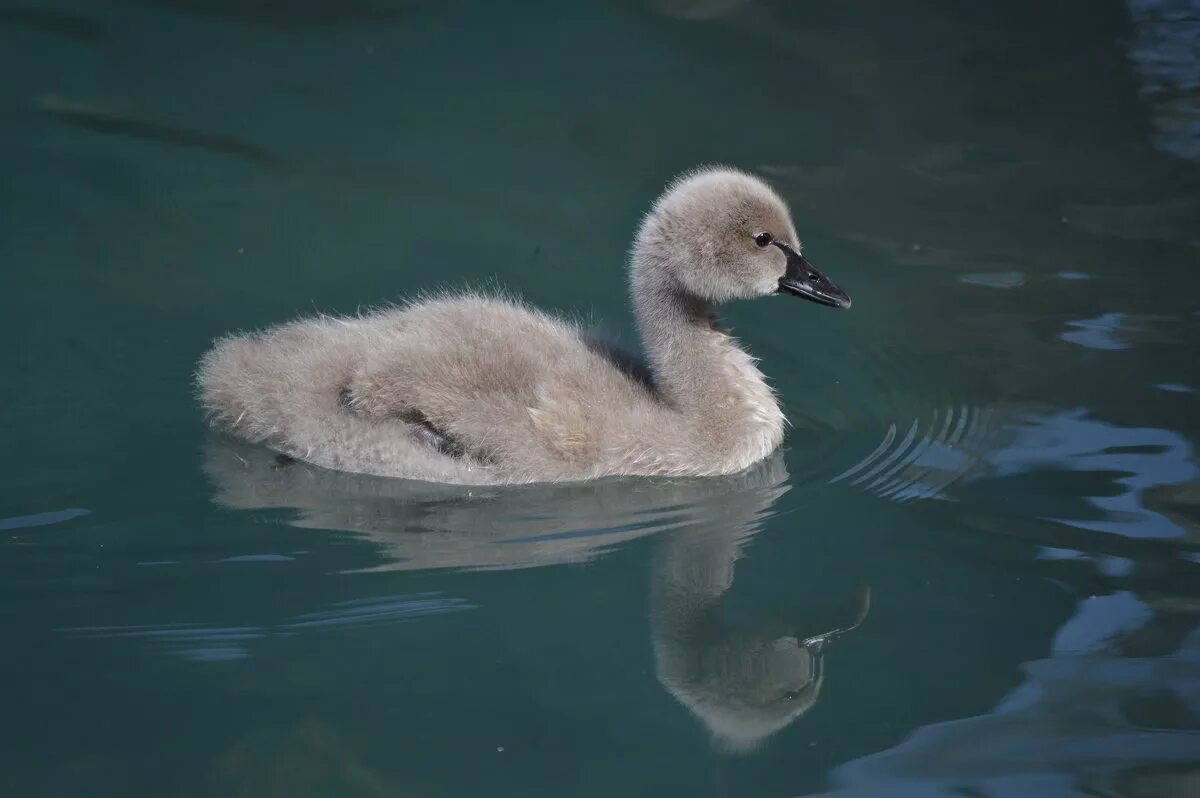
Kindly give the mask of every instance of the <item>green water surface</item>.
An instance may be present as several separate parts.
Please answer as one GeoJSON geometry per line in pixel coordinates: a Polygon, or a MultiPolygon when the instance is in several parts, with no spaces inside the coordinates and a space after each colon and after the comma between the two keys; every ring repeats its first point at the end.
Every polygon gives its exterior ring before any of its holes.
{"type": "Polygon", "coordinates": [[[626,0],[559,2],[351,0],[18,0],[0,3],[0,340],[0,796],[925,796],[1200,796],[1200,3],[1183,0],[942,1],[626,0]],[[719,161],[766,176],[790,202],[808,256],[854,297],[849,314],[782,300],[729,306],[726,318],[772,379],[793,425],[784,451],[746,474],[719,480],[612,480],[590,485],[460,489],[327,473],[209,434],[193,396],[192,369],[214,336],[318,312],[349,312],[442,285],[503,285],[539,305],[587,316],[632,346],[623,270],[630,234],[650,201],[678,171],[719,161]]]}

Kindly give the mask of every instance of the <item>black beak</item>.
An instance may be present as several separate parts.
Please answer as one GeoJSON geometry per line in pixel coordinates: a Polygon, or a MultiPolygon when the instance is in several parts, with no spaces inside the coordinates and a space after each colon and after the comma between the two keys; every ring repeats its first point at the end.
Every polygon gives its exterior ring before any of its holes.
{"type": "Polygon", "coordinates": [[[787,255],[786,274],[780,279],[777,292],[795,295],[828,306],[840,309],[850,309],[852,300],[839,286],[814,267],[804,256],[796,252],[790,246],[774,240],[773,244],[781,249],[787,255]]]}

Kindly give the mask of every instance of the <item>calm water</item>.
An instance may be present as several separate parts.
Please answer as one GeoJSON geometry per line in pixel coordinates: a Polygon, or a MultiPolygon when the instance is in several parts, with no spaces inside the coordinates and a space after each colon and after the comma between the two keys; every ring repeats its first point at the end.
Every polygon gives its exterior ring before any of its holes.
{"type": "Polygon", "coordinates": [[[1200,4],[1179,0],[1045,2],[652,0],[568,3],[269,0],[18,1],[0,5],[0,134],[6,157],[0,188],[0,400],[0,731],[0,794],[16,796],[1200,796],[1200,4]],[[686,167],[718,160],[767,175],[790,201],[810,257],[855,297],[850,314],[782,301],[730,307],[727,317],[773,378],[794,425],[786,450],[746,475],[711,481],[618,480],[589,485],[472,491],[279,466],[267,452],[209,436],[191,394],[191,369],[214,335],[315,311],[344,312],[439,284],[501,282],[539,304],[591,315],[632,342],[621,269],[633,224],[667,178],[686,167]]]}

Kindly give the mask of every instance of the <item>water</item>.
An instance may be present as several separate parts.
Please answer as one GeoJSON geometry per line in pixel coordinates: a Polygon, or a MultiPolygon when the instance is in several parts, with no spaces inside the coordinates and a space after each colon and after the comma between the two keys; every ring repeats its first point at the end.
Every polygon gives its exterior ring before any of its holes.
{"type": "Polygon", "coordinates": [[[101,4],[28,0],[0,8],[0,131],[7,156],[0,188],[2,467],[0,502],[0,794],[30,796],[744,796],[1183,796],[1200,794],[1200,211],[1196,2],[948,3],[619,0],[581,4],[171,0],[101,4]],[[729,307],[727,318],[773,378],[794,424],[786,450],[747,474],[713,481],[614,480],[592,485],[466,490],[324,473],[206,433],[189,384],[196,359],[214,336],[315,311],[344,312],[437,285],[500,282],[539,304],[591,315],[631,342],[621,266],[638,215],[674,172],[716,160],[766,174],[789,199],[811,258],[855,297],[850,314],[782,301],[729,307]]]}

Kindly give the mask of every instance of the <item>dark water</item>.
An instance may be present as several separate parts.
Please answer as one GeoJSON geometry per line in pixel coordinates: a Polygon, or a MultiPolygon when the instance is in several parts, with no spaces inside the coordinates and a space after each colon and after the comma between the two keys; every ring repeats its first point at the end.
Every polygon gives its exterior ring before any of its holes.
{"type": "Polygon", "coordinates": [[[0,133],[6,157],[0,188],[0,403],[0,794],[16,796],[1200,796],[1200,19],[1198,3],[1166,0],[1044,2],[636,0],[584,3],[205,0],[29,1],[0,4],[0,133]],[[719,160],[767,175],[790,201],[810,256],[855,297],[847,315],[782,302],[730,307],[728,318],[774,380],[794,425],[786,451],[744,476],[710,481],[615,480],[595,485],[466,490],[329,474],[208,436],[190,390],[191,369],[214,335],[315,311],[344,312],[439,284],[501,282],[539,304],[592,314],[630,340],[621,266],[634,223],[667,178],[681,169],[719,160]]]}

